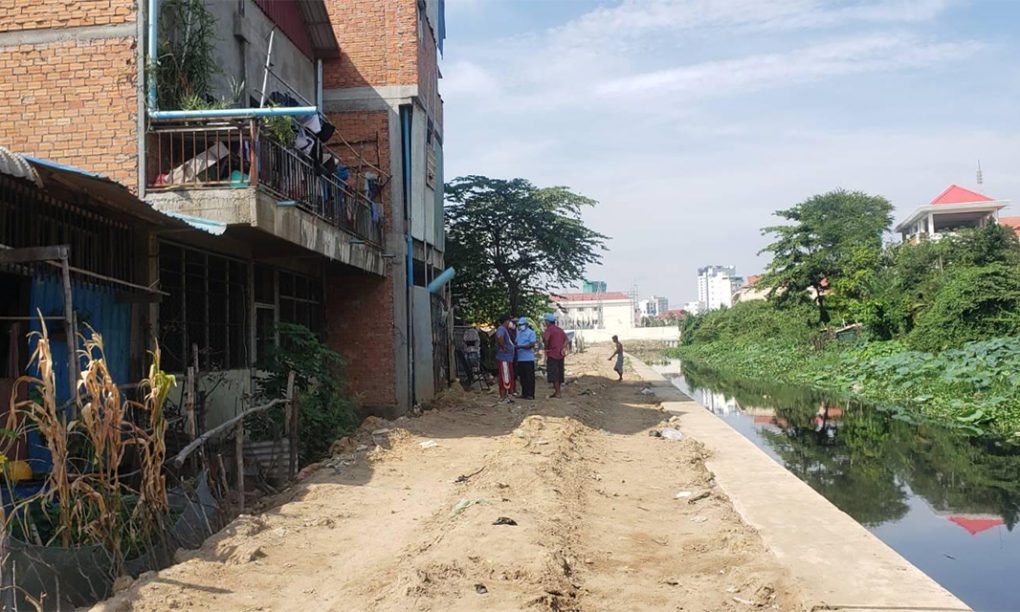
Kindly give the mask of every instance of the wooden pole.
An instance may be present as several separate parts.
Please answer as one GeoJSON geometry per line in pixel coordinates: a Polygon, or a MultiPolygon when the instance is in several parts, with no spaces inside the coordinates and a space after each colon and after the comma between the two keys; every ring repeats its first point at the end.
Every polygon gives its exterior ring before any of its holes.
{"type": "Polygon", "coordinates": [[[293,477],[297,474],[298,454],[298,409],[296,401],[295,380],[295,373],[292,369],[288,374],[287,389],[286,430],[288,434],[289,448],[289,477],[293,477]]]}
{"type": "Polygon", "coordinates": [[[244,438],[244,424],[242,419],[237,425],[236,431],[235,446],[237,474],[237,484],[239,499],[239,515],[245,512],[245,485],[244,462],[243,450],[244,438]]]}
{"type": "Polygon", "coordinates": [[[270,401],[266,404],[249,409],[229,419],[223,423],[201,434],[197,438],[182,449],[174,459],[174,463],[177,468],[181,466],[189,455],[211,438],[228,431],[244,418],[251,414],[267,410],[275,406],[286,402],[285,398],[270,401]]]}
{"type": "Polygon", "coordinates": [[[65,245],[59,246],[64,300],[64,323],[66,331],[68,370],[69,400],[76,403],[77,396],[78,360],[76,352],[77,343],[73,312],[73,306],[70,277],[69,256],[69,247],[65,245]]]}
{"type": "Polygon", "coordinates": [[[197,428],[195,416],[195,371],[193,367],[188,367],[187,372],[186,392],[187,394],[186,404],[187,418],[187,431],[191,440],[194,440],[197,435],[197,428]]]}

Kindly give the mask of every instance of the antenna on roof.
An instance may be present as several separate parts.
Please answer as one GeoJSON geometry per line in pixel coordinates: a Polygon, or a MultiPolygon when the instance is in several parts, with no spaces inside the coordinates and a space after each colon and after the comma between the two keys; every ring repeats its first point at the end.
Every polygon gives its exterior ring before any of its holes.
{"type": "Polygon", "coordinates": [[[981,167],[980,160],[978,160],[977,166],[976,179],[977,185],[983,185],[983,173],[981,167]]]}

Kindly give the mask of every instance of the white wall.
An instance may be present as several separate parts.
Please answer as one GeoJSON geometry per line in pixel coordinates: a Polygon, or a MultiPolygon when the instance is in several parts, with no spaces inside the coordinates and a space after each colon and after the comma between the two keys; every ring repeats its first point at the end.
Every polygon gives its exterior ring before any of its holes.
{"type": "Polygon", "coordinates": [[[630,329],[634,327],[634,309],[632,300],[609,300],[605,301],[577,302],[563,302],[558,304],[559,308],[565,311],[564,320],[565,325],[575,324],[579,326],[590,325],[603,329],[630,329]]]}
{"type": "Polygon", "coordinates": [[[587,343],[610,342],[612,335],[617,335],[621,341],[659,341],[672,344],[679,342],[680,333],[678,327],[659,327],[633,328],[615,330],[611,329],[593,330],[575,330],[575,337],[581,337],[587,343]]]}

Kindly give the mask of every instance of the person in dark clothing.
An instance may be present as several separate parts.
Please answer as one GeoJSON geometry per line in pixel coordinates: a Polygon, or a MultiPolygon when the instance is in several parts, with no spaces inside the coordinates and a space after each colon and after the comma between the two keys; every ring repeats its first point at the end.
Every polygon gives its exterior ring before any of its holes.
{"type": "Polygon", "coordinates": [[[521,316],[518,321],[516,338],[517,360],[515,372],[521,383],[521,399],[535,399],[535,349],[537,345],[537,335],[530,327],[526,318],[521,316]]]}

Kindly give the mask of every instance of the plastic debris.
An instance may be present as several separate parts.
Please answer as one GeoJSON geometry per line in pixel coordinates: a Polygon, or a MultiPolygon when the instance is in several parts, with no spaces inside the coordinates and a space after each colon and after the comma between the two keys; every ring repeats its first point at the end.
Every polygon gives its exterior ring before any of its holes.
{"type": "Polygon", "coordinates": [[[673,497],[676,499],[683,499],[688,498],[692,496],[692,492],[690,491],[680,491],[673,497]]]}
{"type": "Polygon", "coordinates": [[[469,507],[477,504],[490,503],[486,500],[482,499],[475,499],[463,498],[457,502],[452,509],[450,516],[453,517],[457,516],[469,507]]]}
{"type": "Polygon", "coordinates": [[[704,523],[708,521],[708,518],[703,516],[697,516],[692,518],[691,517],[691,522],[693,522],[699,524],[704,523]]]}
{"type": "Polygon", "coordinates": [[[677,441],[682,440],[683,436],[682,432],[676,429],[672,428],[664,428],[660,433],[660,437],[670,440],[677,441]]]}
{"type": "Polygon", "coordinates": [[[750,606],[756,606],[757,604],[750,600],[736,596],[731,597],[735,602],[750,606]]]}
{"type": "Polygon", "coordinates": [[[440,445],[434,440],[427,440],[420,443],[420,447],[423,449],[428,449],[437,447],[440,445]]]}
{"type": "Polygon", "coordinates": [[[475,590],[477,594],[483,595],[488,593],[487,587],[483,584],[479,583],[474,585],[475,590]]]}
{"type": "Polygon", "coordinates": [[[692,497],[688,500],[688,504],[693,504],[703,499],[710,497],[711,493],[706,491],[692,497]]]}
{"type": "Polygon", "coordinates": [[[652,388],[646,387],[642,389],[641,389],[639,393],[643,395],[653,395],[656,393],[655,392],[652,388]]]}
{"type": "Polygon", "coordinates": [[[494,521],[493,525],[498,525],[517,526],[518,524],[516,521],[509,517],[501,516],[494,521]]]}

